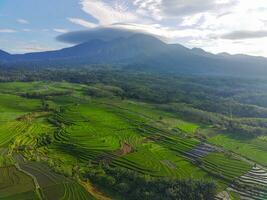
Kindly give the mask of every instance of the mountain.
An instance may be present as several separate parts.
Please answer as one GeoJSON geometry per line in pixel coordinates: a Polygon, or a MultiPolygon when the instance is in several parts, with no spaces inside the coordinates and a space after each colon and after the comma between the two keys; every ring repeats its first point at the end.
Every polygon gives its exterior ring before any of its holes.
{"type": "Polygon", "coordinates": [[[73,47],[62,49],[62,50],[46,52],[36,53],[31,53],[20,55],[15,55],[14,59],[17,61],[25,61],[56,60],[60,60],[64,59],[71,60],[75,58],[78,58],[82,60],[86,63],[109,63],[107,64],[116,63],[121,63],[128,64],[132,62],[131,60],[137,58],[156,55],[158,53],[163,51],[167,51],[169,47],[168,45],[153,37],[144,35],[135,35],[127,39],[123,38],[119,38],[114,40],[108,41],[103,41],[98,39],[89,41],[85,43],[80,44],[73,47]]]}
{"type": "Polygon", "coordinates": [[[198,48],[190,49],[178,44],[167,44],[159,39],[149,35],[141,34],[135,34],[129,37],[117,38],[109,41],[105,41],[97,39],[92,40],[75,46],[54,51],[35,53],[30,53],[18,55],[11,55],[1,51],[0,54],[0,61],[4,62],[8,65],[32,64],[42,66],[58,66],[62,65],[67,66],[75,66],[93,64],[101,64],[118,65],[127,69],[143,71],[154,71],[168,73],[193,74],[233,75],[238,76],[267,75],[267,58],[242,55],[217,54],[212,54],[198,48]]]}
{"type": "Polygon", "coordinates": [[[8,53],[4,51],[0,50],[0,62],[2,60],[6,60],[10,59],[11,55],[8,53]]]}

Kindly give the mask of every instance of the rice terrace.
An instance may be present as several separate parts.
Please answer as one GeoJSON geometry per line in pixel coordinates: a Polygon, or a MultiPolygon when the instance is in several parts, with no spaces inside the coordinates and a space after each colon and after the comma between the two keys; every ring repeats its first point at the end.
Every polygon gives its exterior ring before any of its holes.
{"type": "MultiPolygon", "coordinates": [[[[239,149],[234,151],[230,148],[234,140],[221,138],[220,134],[209,137],[206,130],[213,128],[203,124],[190,122],[163,108],[158,109],[158,105],[123,99],[117,96],[119,88],[109,86],[74,84],[63,82],[14,82],[10,83],[0,83],[1,119],[0,129],[1,159],[0,199],[111,199],[113,190],[102,190],[103,186],[118,187],[121,193],[128,188],[117,181],[112,177],[119,171],[126,176],[133,173],[149,175],[151,180],[166,177],[179,180],[188,179],[206,181],[210,184],[214,184],[216,199],[223,199],[225,195],[232,199],[266,199],[267,195],[265,161],[259,157],[250,157],[254,152],[261,151],[261,155],[267,155],[263,150],[255,148],[247,154],[239,149]],[[99,97],[91,91],[106,94],[99,97]],[[208,137],[208,141],[201,138],[200,133],[204,137],[208,137]],[[250,160],[258,161],[258,166],[250,160]]],[[[122,181],[125,177],[117,177],[122,181]]]]}

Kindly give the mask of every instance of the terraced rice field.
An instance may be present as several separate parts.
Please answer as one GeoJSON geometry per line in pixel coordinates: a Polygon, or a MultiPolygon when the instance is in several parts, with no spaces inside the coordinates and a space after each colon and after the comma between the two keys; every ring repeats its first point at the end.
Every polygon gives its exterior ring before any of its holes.
{"type": "Polygon", "coordinates": [[[15,199],[13,200],[18,199],[25,200],[30,198],[33,199],[36,197],[34,182],[33,181],[30,177],[23,173],[17,170],[15,166],[10,166],[8,167],[4,167],[0,168],[0,200],[15,199]]]}
{"type": "MultiPolygon", "coordinates": [[[[113,167],[120,167],[155,177],[168,177],[182,179],[215,180],[219,192],[229,187],[231,191],[241,195],[244,199],[255,193],[259,194],[256,199],[265,199],[266,173],[256,168],[251,171],[252,165],[225,153],[222,149],[199,141],[194,134],[200,126],[183,120],[168,112],[157,110],[155,105],[130,101],[99,99],[92,99],[84,95],[84,90],[88,86],[64,83],[52,83],[46,84],[38,82],[32,84],[26,83],[7,83],[0,87],[0,109],[1,113],[0,120],[0,166],[5,166],[0,174],[0,199],[26,199],[37,198],[35,178],[42,196],[49,200],[60,199],[72,200],[94,199],[84,188],[73,179],[76,165],[81,164],[85,166],[89,163],[96,165],[107,164],[113,167]],[[19,156],[13,161],[5,162],[2,155],[24,155],[26,161],[19,156]],[[252,184],[258,186],[245,192],[241,186],[238,191],[237,183],[243,184],[245,188],[250,188],[252,184]],[[45,112],[42,108],[42,101],[45,96],[49,108],[45,112]],[[49,138],[48,142],[38,143],[44,135],[49,138]],[[19,171],[13,166],[15,162],[25,173],[19,171]],[[23,98],[26,92],[35,98],[23,98]],[[18,193],[10,195],[13,188],[17,189],[18,193]],[[41,99],[33,95],[42,95],[41,99]],[[11,105],[9,101],[16,102],[11,105]],[[56,173],[55,170],[62,174],[56,173]]],[[[256,140],[248,144],[222,135],[218,135],[210,139],[212,143],[250,158],[254,157],[260,163],[265,164],[267,148],[264,140],[256,140]]]]}
{"type": "Polygon", "coordinates": [[[263,200],[267,199],[267,172],[264,170],[258,167],[253,167],[249,172],[241,176],[237,179],[235,181],[228,189],[228,191],[233,191],[240,195],[241,200],[263,200]]]}
{"type": "Polygon", "coordinates": [[[217,176],[221,178],[226,178],[229,182],[249,169],[240,169],[241,172],[234,174],[235,166],[239,163],[243,164],[240,160],[228,159],[222,154],[216,155],[213,157],[207,157],[212,153],[216,151],[216,148],[209,145],[201,144],[196,140],[188,138],[184,138],[174,135],[162,130],[144,124],[144,119],[138,119],[131,111],[127,118],[125,114],[129,111],[117,111],[117,107],[113,108],[109,106],[108,109],[102,105],[94,104],[91,106],[77,106],[74,110],[66,108],[60,119],[64,119],[64,123],[69,124],[65,130],[58,133],[55,137],[59,141],[58,148],[68,153],[79,155],[80,159],[84,161],[92,160],[96,160],[104,154],[110,157],[109,161],[114,167],[118,166],[154,176],[165,176],[182,178],[191,177],[200,179],[207,176],[207,172],[211,171],[217,176]],[[116,156],[111,153],[120,148],[123,142],[126,142],[133,146],[133,152],[123,156],[116,156]],[[192,161],[192,156],[196,160],[201,160],[202,158],[205,163],[204,168],[206,172],[204,172],[198,167],[191,163],[189,157],[192,161]],[[230,166],[224,170],[224,167],[219,165],[226,163],[230,166]],[[68,141],[72,141],[72,145],[68,145],[68,141]],[[67,146],[69,147],[70,151],[67,151],[67,146]],[[120,113],[124,114],[122,118],[120,113]]]}
{"type": "Polygon", "coordinates": [[[226,149],[232,151],[241,155],[262,165],[267,166],[267,142],[257,138],[251,139],[245,139],[241,138],[233,137],[230,135],[225,135],[219,134],[209,139],[210,142],[216,145],[221,146],[226,149]]]}
{"type": "Polygon", "coordinates": [[[198,145],[195,148],[190,151],[189,151],[184,154],[185,158],[186,158],[194,163],[195,163],[203,170],[210,174],[215,179],[220,179],[219,184],[219,188],[222,189],[228,186],[228,184],[232,182],[235,178],[240,176],[249,171],[251,167],[251,165],[243,161],[242,161],[238,158],[233,157],[230,155],[225,155],[220,148],[218,148],[209,144],[202,143],[198,145]]]}
{"type": "Polygon", "coordinates": [[[142,142],[143,137],[135,133],[134,128],[129,123],[112,113],[104,109],[93,104],[94,105],[82,106],[77,106],[71,109],[67,108],[64,113],[56,116],[56,120],[60,121],[60,123],[65,123],[66,128],[59,130],[54,136],[57,142],[57,148],[62,151],[67,150],[63,147],[70,144],[71,152],[76,155],[82,160],[86,160],[91,159],[98,157],[101,153],[110,152],[114,151],[120,148],[122,143],[126,142],[132,145],[135,145],[142,142]],[[79,154],[76,152],[80,152],[79,154]]]}
{"type": "Polygon", "coordinates": [[[227,157],[227,156],[221,153],[213,153],[208,155],[202,159],[202,165],[205,170],[209,171],[215,175],[219,176],[219,177],[228,182],[229,182],[233,181],[236,177],[240,177],[241,176],[250,170],[251,166],[251,165],[247,163],[231,157],[227,157]]]}
{"type": "Polygon", "coordinates": [[[119,104],[116,102],[112,102],[112,105],[116,105],[118,108],[126,110],[126,111],[134,113],[140,116],[149,121],[153,121],[155,124],[162,125],[169,128],[170,130],[173,129],[177,129],[181,131],[182,132],[189,134],[193,134],[201,127],[198,124],[190,122],[184,120],[172,113],[157,109],[157,105],[152,105],[144,103],[129,101],[124,101],[119,104]]]}
{"type": "Polygon", "coordinates": [[[83,187],[74,181],[70,179],[58,174],[53,171],[49,167],[44,164],[33,162],[20,162],[19,166],[22,170],[26,172],[35,178],[37,182],[43,197],[48,200],[60,199],[69,200],[81,199],[82,200],[90,199],[94,199],[83,187]]]}
{"type": "Polygon", "coordinates": [[[77,200],[75,199],[84,200],[92,200],[96,199],[92,196],[83,188],[77,183],[73,181],[68,181],[70,182],[59,183],[61,184],[53,185],[49,186],[43,189],[45,197],[49,200],[59,199],[64,200],[77,200]]]}
{"type": "Polygon", "coordinates": [[[128,155],[116,159],[111,163],[117,166],[122,166],[126,168],[135,170],[145,174],[149,174],[153,176],[162,176],[182,178],[190,177],[194,178],[199,179],[203,178],[206,174],[204,173],[198,168],[191,164],[191,163],[175,152],[156,144],[152,143],[145,144],[134,152],[128,155]]]}
{"type": "Polygon", "coordinates": [[[144,124],[144,119],[137,116],[131,112],[120,110],[116,107],[113,107],[94,103],[91,105],[71,107],[73,108],[66,107],[63,113],[56,116],[57,120],[66,124],[64,130],[60,130],[55,134],[55,138],[58,142],[56,148],[60,151],[78,156],[80,160],[86,162],[89,160],[99,161],[99,158],[109,156],[113,166],[119,166],[155,176],[175,176],[180,178],[190,176],[201,177],[205,175],[196,167],[182,157],[182,153],[191,149],[199,143],[196,140],[187,138],[179,138],[161,130],[144,124]],[[133,151],[127,155],[120,156],[113,154],[116,150],[121,148],[123,143],[126,143],[133,147],[133,151]],[[153,141],[156,137],[159,141],[153,141]]]}
{"type": "Polygon", "coordinates": [[[220,150],[214,146],[207,144],[203,143],[199,145],[198,145],[193,149],[191,151],[185,152],[185,155],[189,158],[193,160],[196,160],[200,158],[204,157],[209,154],[214,152],[218,152],[220,150]]]}
{"type": "Polygon", "coordinates": [[[0,145],[3,147],[7,145],[19,135],[21,135],[25,133],[29,127],[27,123],[26,125],[24,122],[15,121],[11,121],[13,122],[10,122],[0,125],[0,133],[1,131],[0,140],[0,145]]]}

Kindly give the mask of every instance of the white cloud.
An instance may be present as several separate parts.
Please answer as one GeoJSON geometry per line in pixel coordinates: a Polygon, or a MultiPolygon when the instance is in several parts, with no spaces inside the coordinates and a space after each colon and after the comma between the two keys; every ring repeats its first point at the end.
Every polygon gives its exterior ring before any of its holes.
{"type": "Polygon", "coordinates": [[[205,19],[205,15],[201,13],[193,15],[190,16],[187,16],[183,17],[183,20],[181,24],[179,25],[184,26],[194,26],[198,25],[202,20],[202,23],[205,19]]]}
{"type": "Polygon", "coordinates": [[[16,30],[12,29],[0,29],[0,33],[13,33],[18,32],[16,30]]]}
{"type": "Polygon", "coordinates": [[[83,19],[77,18],[68,18],[69,21],[75,24],[80,25],[87,28],[95,28],[97,25],[93,23],[87,21],[83,19]]]}
{"type": "Polygon", "coordinates": [[[127,22],[133,22],[137,20],[138,19],[137,17],[134,13],[127,10],[127,7],[123,6],[117,6],[119,5],[116,0],[114,4],[109,4],[102,1],[96,0],[81,0],[81,3],[83,11],[84,11],[92,16],[96,19],[97,19],[100,25],[109,25],[114,23],[127,22]]]}
{"type": "Polygon", "coordinates": [[[58,28],[54,28],[53,31],[60,33],[67,33],[69,31],[66,29],[58,28]]]}
{"type": "Polygon", "coordinates": [[[29,24],[29,21],[28,21],[24,19],[17,19],[17,22],[21,24],[29,24]]]}
{"type": "Polygon", "coordinates": [[[137,11],[138,13],[143,14],[142,13],[155,19],[156,20],[162,20],[166,19],[170,20],[173,19],[173,20],[181,17],[188,16],[200,13],[207,12],[215,12],[217,13],[236,5],[237,0],[204,0],[206,1],[200,0],[145,0],[134,0],[133,5],[137,6],[137,11]]]}
{"type": "Polygon", "coordinates": [[[157,20],[162,20],[163,16],[162,15],[161,4],[162,6],[162,0],[134,0],[133,4],[138,7],[136,12],[142,15],[147,17],[151,17],[157,20]]]}
{"type": "Polygon", "coordinates": [[[204,0],[206,1],[200,0],[185,0],[187,1],[181,0],[162,0],[162,7],[163,13],[167,16],[186,16],[199,13],[208,12],[214,12],[218,13],[222,10],[227,9],[231,7],[236,4],[237,0],[204,0]]]}

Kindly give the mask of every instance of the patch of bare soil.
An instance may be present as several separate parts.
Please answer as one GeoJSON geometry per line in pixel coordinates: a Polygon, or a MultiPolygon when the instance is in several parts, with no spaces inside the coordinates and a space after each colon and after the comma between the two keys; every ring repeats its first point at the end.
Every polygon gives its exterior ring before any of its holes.
{"type": "Polygon", "coordinates": [[[115,158],[127,155],[133,152],[134,151],[133,147],[129,144],[125,142],[124,142],[120,149],[117,150],[111,153],[106,154],[101,156],[97,159],[97,162],[103,162],[107,164],[113,163],[112,162],[115,158]]]}
{"type": "Polygon", "coordinates": [[[125,142],[122,146],[121,149],[118,150],[113,153],[118,156],[123,156],[129,154],[133,151],[133,149],[131,145],[125,142]]]}

